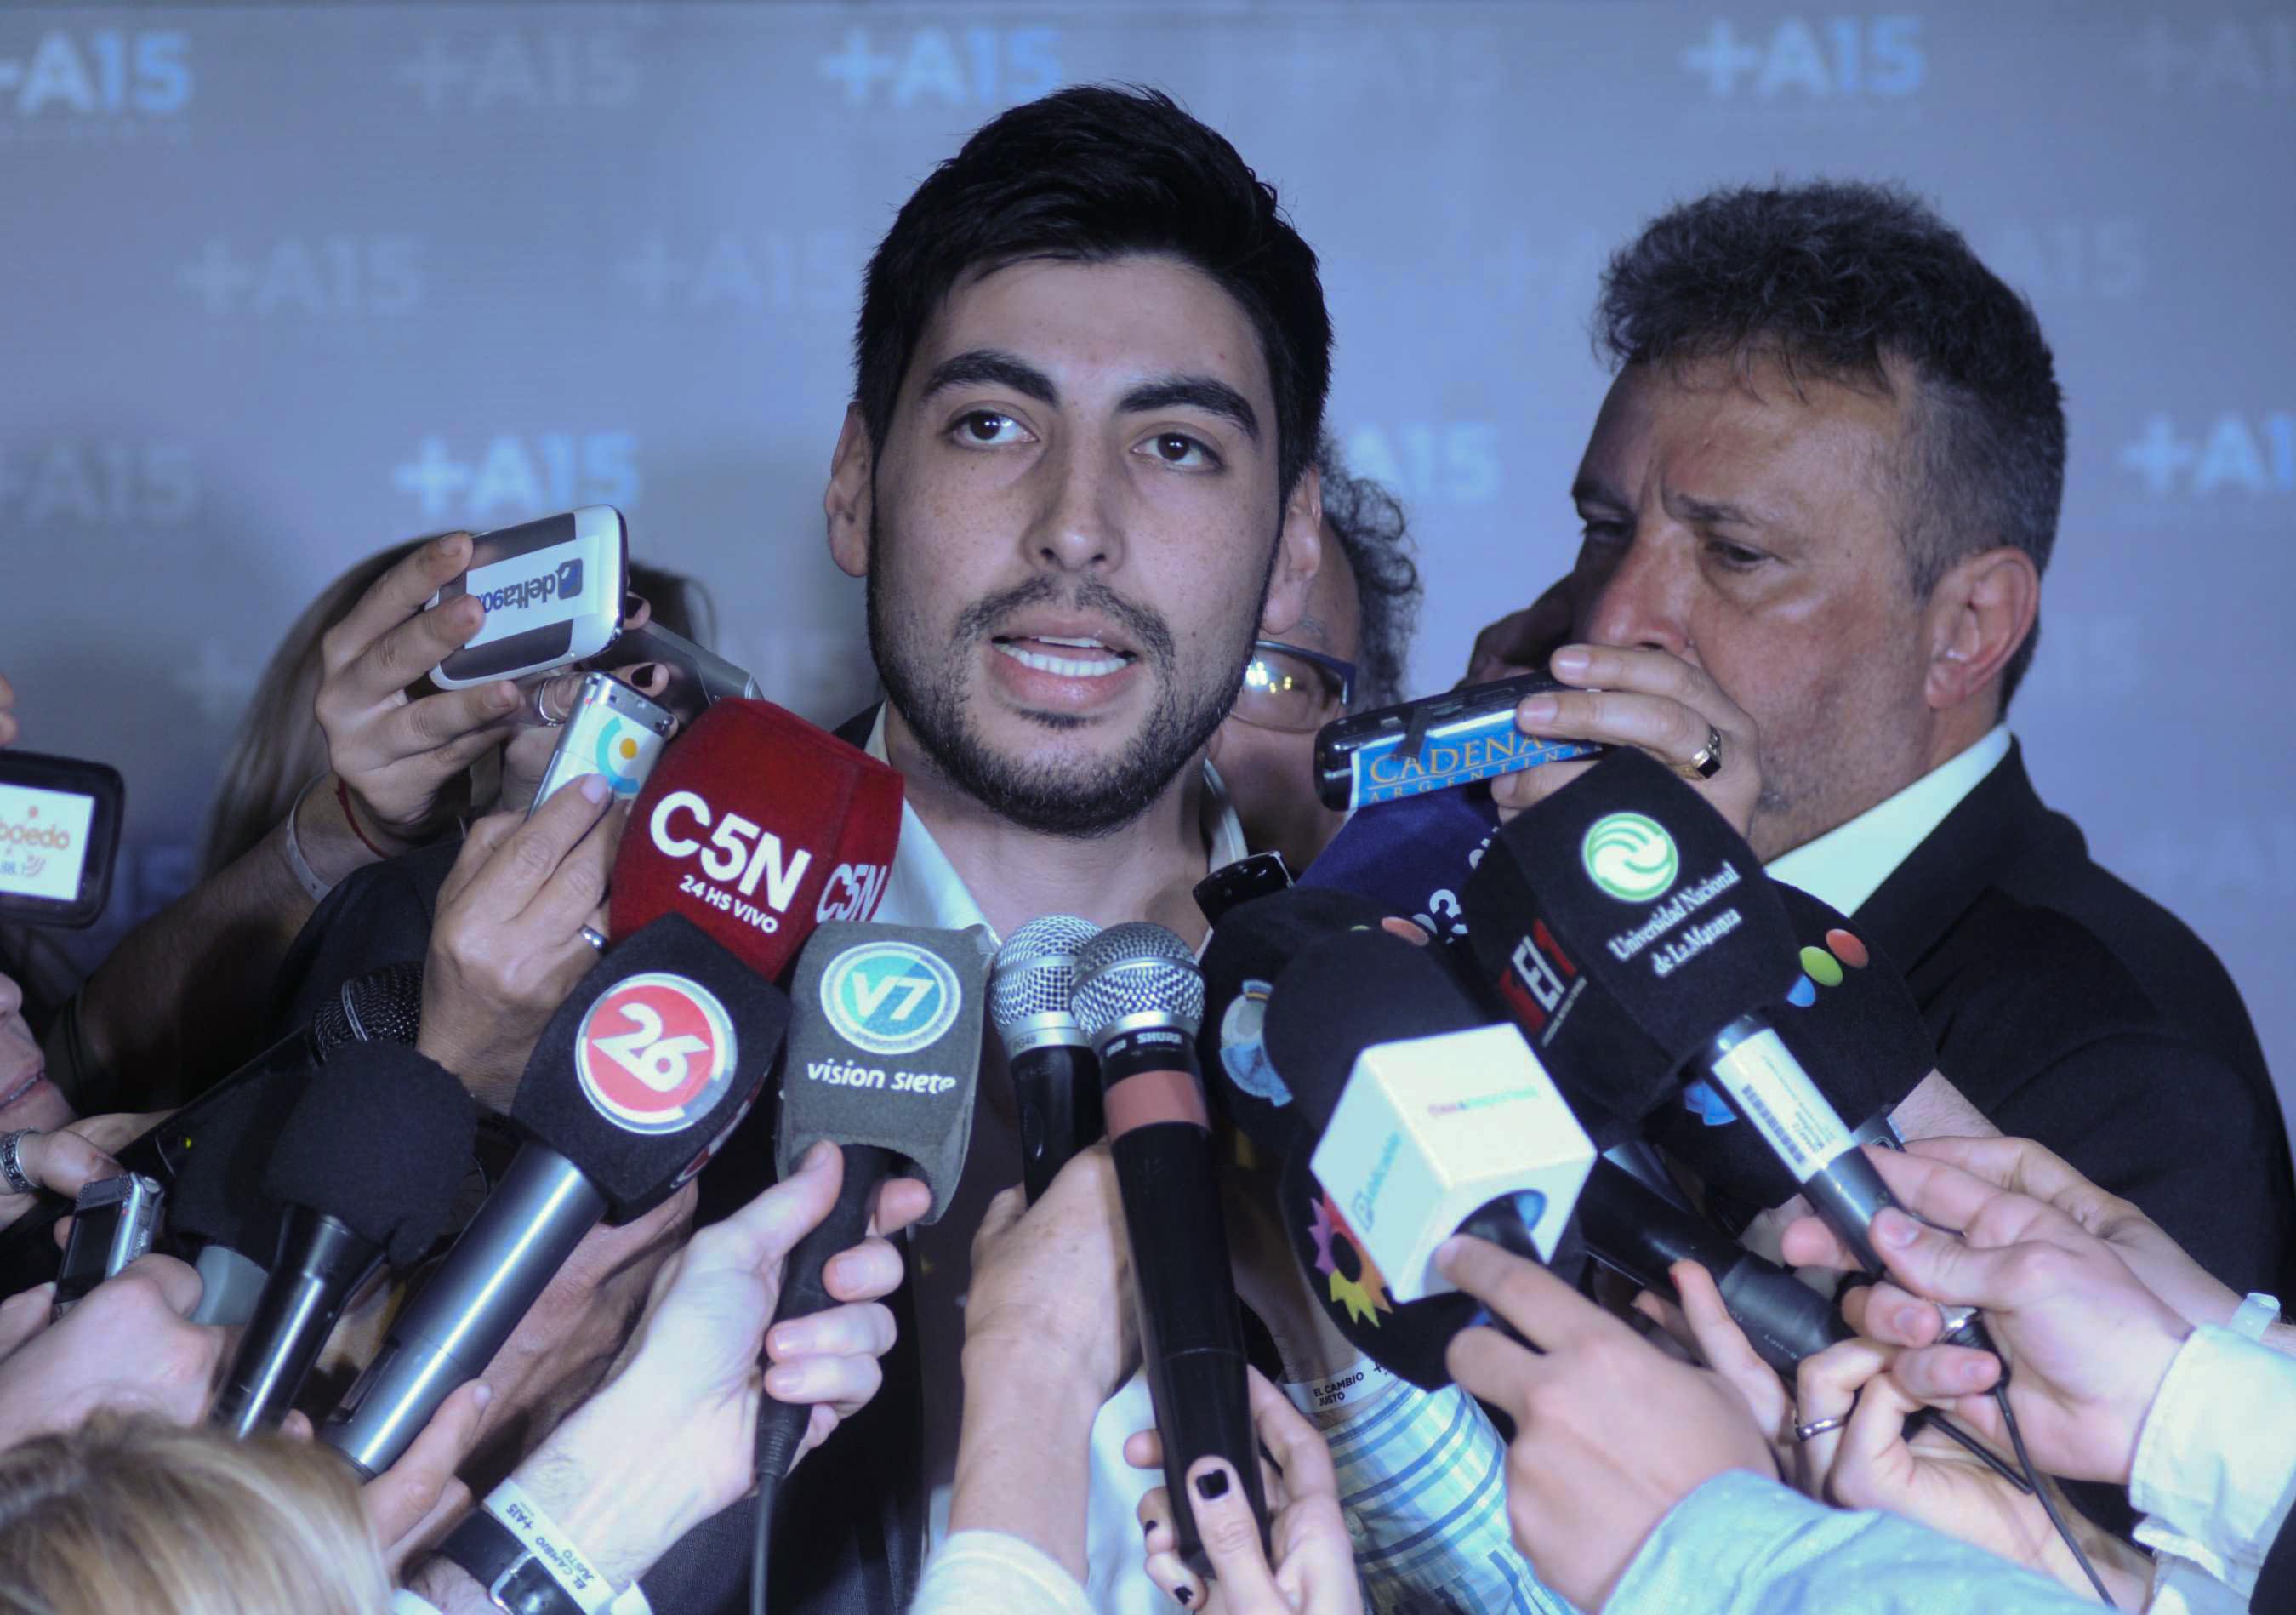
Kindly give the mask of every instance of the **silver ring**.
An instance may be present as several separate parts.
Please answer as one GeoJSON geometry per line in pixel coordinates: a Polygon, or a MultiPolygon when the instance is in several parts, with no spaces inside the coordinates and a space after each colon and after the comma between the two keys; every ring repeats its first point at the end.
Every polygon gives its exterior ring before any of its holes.
{"type": "Polygon", "coordinates": [[[1806,1443],[1821,1434],[1843,1428],[1848,1423],[1848,1415],[1842,1415],[1821,1419],[1795,1426],[1793,1432],[1798,1442],[1806,1443]]]}
{"type": "Polygon", "coordinates": [[[602,954],[608,948],[609,939],[602,932],[586,923],[578,928],[578,936],[594,950],[602,954]]]}
{"type": "Polygon", "coordinates": [[[1718,730],[1710,726],[1708,743],[1692,755],[1687,763],[1685,772],[1693,772],[1698,779],[1710,779],[1721,769],[1723,740],[1718,730]]]}
{"type": "Polygon", "coordinates": [[[562,726],[566,720],[565,715],[553,716],[548,708],[546,694],[552,681],[545,676],[534,685],[521,717],[528,726],[552,728],[562,726]]]}
{"type": "Polygon", "coordinates": [[[38,1193],[38,1186],[23,1172],[19,1158],[19,1145],[22,1138],[41,1129],[21,1128],[0,1134],[0,1181],[4,1181],[8,1193],[29,1195],[38,1193]]]}

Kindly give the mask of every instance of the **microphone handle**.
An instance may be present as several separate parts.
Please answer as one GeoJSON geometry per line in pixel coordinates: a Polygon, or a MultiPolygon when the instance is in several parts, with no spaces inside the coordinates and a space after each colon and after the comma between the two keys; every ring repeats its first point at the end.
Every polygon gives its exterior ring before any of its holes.
{"type": "MultiPolygon", "coordinates": [[[[805,1316],[838,1304],[826,1290],[824,1270],[827,1259],[859,1242],[865,1235],[873,1196],[880,1183],[892,1173],[895,1163],[891,1152],[877,1145],[841,1144],[843,1176],[839,1195],[824,1219],[792,1248],[783,1266],[783,1285],[772,1322],[805,1316]]],[[[755,1471],[762,1482],[769,1475],[775,1482],[789,1471],[811,1417],[808,1405],[785,1403],[761,1393],[758,1420],[755,1471]]]]}
{"type": "Polygon", "coordinates": [[[290,1409],[348,1299],[381,1261],[382,1250],[335,1217],[305,1206],[289,1205],[284,1210],[279,1252],[209,1416],[211,1422],[242,1440],[261,1429],[277,1427],[290,1409]]]}
{"type": "Polygon", "coordinates": [[[1054,1043],[1026,1049],[1008,1062],[1015,1091],[1021,1135],[1024,1189],[1028,1204],[1035,1204],[1063,1166],[1100,1135],[1103,1121],[1096,1060],[1086,1046],[1054,1043]]]}
{"type": "Polygon", "coordinates": [[[537,1142],[523,1144],[503,1177],[437,1270],[396,1319],[384,1346],[317,1437],[343,1455],[369,1480],[398,1461],[454,1390],[479,1376],[607,1208],[604,1198],[577,1165],[537,1142]]]}
{"type": "Polygon", "coordinates": [[[1102,1080],[1133,1265],[1137,1321],[1180,1556],[1199,1575],[1209,1574],[1186,1477],[1192,1463],[1207,1455],[1226,1459],[1243,1488],[1266,1545],[1267,1511],[1258,1465],[1258,1438],[1250,1414],[1241,1318],[1234,1284],[1215,1159],[1192,1039],[1156,1029],[1119,1034],[1101,1049],[1102,1080]]]}

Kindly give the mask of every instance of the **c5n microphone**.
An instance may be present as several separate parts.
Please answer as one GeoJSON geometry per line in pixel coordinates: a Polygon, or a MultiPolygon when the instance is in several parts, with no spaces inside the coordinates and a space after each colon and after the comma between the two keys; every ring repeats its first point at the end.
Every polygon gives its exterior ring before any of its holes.
{"type": "Polygon", "coordinates": [[[344,1046],[307,1090],[281,1130],[262,1183],[266,1196],[283,1208],[279,1239],[265,1285],[211,1412],[210,1420],[240,1438],[280,1423],[348,1300],[381,1264],[408,1267],[439,1237],[472,1151],[477,1107],[458,1079],[435,1062],[403,1045],[369,1043],[344,1046]]]}
{"type": "Polygon", "coordinates": [[[453,1390],[480,1373],[578,1242],[602,1217],[622,1224],[658,1206],[698,1173],[754,1101],[780,1048],[789,1017],[786,998],[688,922],[668,914],[609,950],[561,1006],[538,1038],[513,1100],[510,1118],[529,1139],[439,1268],[394,1321],[384,1346],[320,1435],[370,1478],[395,1463],[453,1390]]]}
{"type": "MultiPolygon", "coordinates": [[[[834,1304],[823,1278],[826,1260],[864,1238],[878,1185],[899,1171],[920,1177],[932,1193],[926,1221],[938,1221],[957,1190],[970,1140],[984,1029],[987,968],[984,932],[832,922],[818,926],[798,959],[775,1137],[776,1173],[788,1177],[816,1143],[838,1144],[843,1159],[840,1195],[822,1221],[794,1247],[786,1259],[774,1323],[810,1315],[834,1304]]],[[[810,1407],[763,1396],[759,1403],[755,1463],[759,1485],[752,1607],[763,1607],[774,1504],[809,1423],[810,1407]]]]}
{"type": "Polygon", "coordinates": [[[1139,1328],[1180,1555],[1201,1576],[1210,1568],[1194,1521],[1185,1476],[1197,1458],[1218,1455],[1234,1467],[1265,1537],[1267,1513],[1257,1463],[1258,1442],[1249,1407],[1241,1316],[1231,1271],[1206,1102],[1194,1044],[1204,1009],[1204,984],[1188,945],[1163,926],[1132,922],[1103,930],[1079,955],[1073,1006],[1099,1060],[1103,1104],[1132,1253],[1139,1328]]]}
{"type": "Polygon", "coordinates": [[[902,782],[898,773],[786,710],[764,701],[727,698],[713,704],[663,752],[636,799],[611,877],[611,930],[619,939],[666,914],[682,914],[767,980],[779,980],[818,922],[867,920],[882,898],[902,824],[902,782]]]}
{"type": "Polygon", "coordinates": [[[1685,1077],[1707,1078],[1755,1128],[1812,1205],[1871,1273],[1882,1271],[1868,1232],[1874,1215],[1892,1201],[1878,1174],[1774,1028],[1774,1017],[1800,974],[1793,929],[1782,901],[1745,841],[1681,779],[1644,752],[1620,748],[1505,826],[1481,862],[1464,893],[1471,947],[1480,965],[1571,1096],[1636,1125],[1677,1098],[1685,1077]]]}
{"type": "Polygon", "coordinates": [[[1096,1061],[1073,1012],[1072,1000],[1077,954],[1101,929],[1074,915],[1047,915],[1029,922],[1014,931],[995,955],[990,972],[990,1015],[1005,1051],[1019,1112],[1026,1198],[1033,1205],[1067,1161],[1098,1137],[1103,1127],[1096,1061]]]}

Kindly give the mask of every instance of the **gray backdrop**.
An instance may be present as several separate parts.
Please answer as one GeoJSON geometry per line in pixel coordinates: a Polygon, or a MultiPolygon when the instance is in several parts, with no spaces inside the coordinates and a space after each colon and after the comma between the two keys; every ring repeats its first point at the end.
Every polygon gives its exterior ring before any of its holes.
{"type": "Polygon", "coordinates": [[[2296,994],[2284,934],[2296,875],[2287,717],[2296,464],[2296,335],[2289,322],[2296,10],[2202,0],[2158,5],[1956,0],[1907,9],[1632,4],[1184,4],[12,6],[0,12],[0,667],[18,682],[29,745],[111,758],[130,779],[129,849],[101,942],[180,889],[221,750],[264,658],[300,605],[354,556],[404,536],[608,501],[629,514],[636,553],[704,578],[719,603],[723,645],[785,704],[834,720],[868,693],[858,593],[826,560],[817,501],[848,385],[846,344],[863,258],[918,177],[995,110],[1068,81],[1124,78],[1165,86],[1236,141],[1322,253],[1341,344],[1331,418],[1357,468],[1393,485],[1414,512],[1430,579],[1416,685],[1455,678],[1474,629],[1559,573],[1576,547],[1567,487],[1603,385],[1586,331],[1601,258],[1655,209],[1718,182],[1821,174],[1903,177],[1932,199],[2040,308],[2071,401],[2071,473],[2041,654],[2014,715],[2045,795],[2081,818],[2103,860],[2177,909],[2226,959],[2282,1072],[2296,1076],[2296,994]]]}

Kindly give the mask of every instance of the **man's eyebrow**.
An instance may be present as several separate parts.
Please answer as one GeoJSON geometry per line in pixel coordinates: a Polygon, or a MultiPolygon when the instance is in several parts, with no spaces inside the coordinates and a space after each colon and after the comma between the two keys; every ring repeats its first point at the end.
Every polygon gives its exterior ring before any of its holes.
{"type": "Polygon", "coordinates": [[[1250,404],[1236,389],[1213,377],[1199,375],[1177,375],[1138,386],[1123,397],[1119,409],[1128,414],[1149,413],[1177,406],[1192,407],[1228,420],[1256,443],[1261,435],[1259,417],[1250,404]]]}
{"type": "Polygon", "coordinates": [[[1763,528],[1777,525],[1775,521],[1742,506],[1683,496],[1669,502],[1680,518],[1693,523],[1704,526],[1726,525],[1763,528]]]}
{"type": "Polygon", "coordinates": [[[1050,376],[1006,350],[980,348],[960,353],[939,363],[928,375],[921,401],[949,388],[984,384],[1001,386],[1050,406],[1058,407],[1059,394],[1050,376]]]}
{"type": "Polygon", "coordinates": [[[1573,484],[1570,496],[1574,504],[1598,504],[1622,510],[1629,508],[1628,502],[1599,478],[1590,474],[1580,476],[1573,484]]]}

